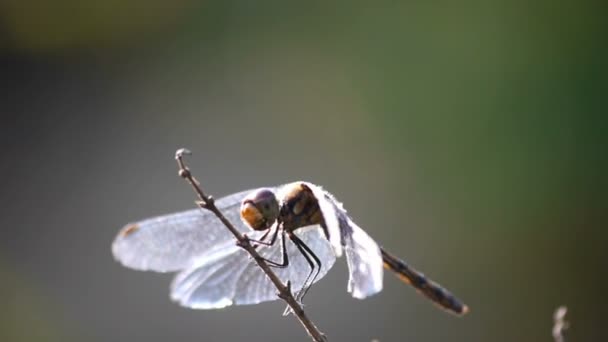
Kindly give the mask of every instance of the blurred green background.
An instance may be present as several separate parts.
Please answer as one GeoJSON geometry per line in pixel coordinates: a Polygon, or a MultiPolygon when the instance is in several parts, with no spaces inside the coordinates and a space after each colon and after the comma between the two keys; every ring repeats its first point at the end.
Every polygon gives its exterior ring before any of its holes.
{"type": "Polygon", "coordinates": [[[444,314],[387,273],[384,292],[361,302],[346,294],[347,270],[342,261],[307,296],[307,312],[332,341],[551,341],[552,310],[563,304],[570,307],[568,341],[606,341],[607,270],[607,168],[608,23],[604,1],[515,1],[303,2],[90,0],[0,1],[0,143],[2,148],[0,206],[0,293],[6,296],[0,311],[0,341],[307,341],[306,335],[294,318],[282,318],[282,302],[214,311],[192,311],[180,308],[168,299],[170,276],[128,271],[113,261],[109,246],[118,229],[129,221],[193,207],[193,193],[177,176],[172,153],[181,146],[195,151],[190,164],[209,192],[218,196],[248,188],[304,179],[324,186],[338,197],[360,225],[380,243],[455,292],[469,304],[472,313],[461,319],[444,314]]]}

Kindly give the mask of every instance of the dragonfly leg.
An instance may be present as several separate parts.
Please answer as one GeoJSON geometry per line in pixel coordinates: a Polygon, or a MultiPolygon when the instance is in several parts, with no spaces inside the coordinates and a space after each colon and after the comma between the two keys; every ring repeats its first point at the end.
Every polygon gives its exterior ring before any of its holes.
{"type": "Polygon", "coordinates": [[[275,230],[270,242],[266,242],[265,240],[272,231],[272,228],[270,228],[261,236],[259,240],[254,239],[247,237],[247,239],[251,242],[255,243],[254,248],[256,248],[260,245],[268,246],[272,246],[274,243],[276,239],[278,232],[278,226],[275,230]]]}
{"type": "MultiPolygon", "coordinates": [[[[285,232],[281,228],[281,242],[280,240],[281,248],[281,252],[282,258],[281,262],[277,262],[263,257],[262,258],[269,266],[277,268],[286,268],[289,264],[289,260],[288,255],[286,249],[285,232]]],[[[274,245],[280,229],[277,228],[271,239],[270,243],[264,243],[265,245],[270,246],[274,245]]],[[[266,235],[268,234],[263,234],[266,235]]],[[[253,241],[256,242],[258,241],[253,241]]]]}
{"type": "Polygon", "coordinates": [[[293,233],[289,233],[290,240],[293,242],[302,254],[305,257],[311,268],[310,272],[306,278],[301,289],[296,295],[296,300],[301,302],[308,291],[316,279],[321,270],[322,265],[321,261],[311,249],[299,238],[293,233]]]}

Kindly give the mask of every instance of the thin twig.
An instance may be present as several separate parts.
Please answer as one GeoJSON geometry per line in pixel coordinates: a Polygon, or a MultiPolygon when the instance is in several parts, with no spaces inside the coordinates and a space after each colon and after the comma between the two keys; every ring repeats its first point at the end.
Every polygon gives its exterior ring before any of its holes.
{"type": "Polygon", "coordinates": [[[196,193],[199,199],[196,204],[201,208],[208,210],[214,213],[226,227],[235,237],[238,245],[248,252],[276,287],[278,291],[278,297],[282,299],[286,302],[314,342],[326,342],[327,338],[315,325],[307,316],[301,306],[296,300],[292,294],[290,281],[285,286],[255,249],[246,235],[241,234],[230,221],[229,222],[215,204],[213,197],[204,193],[200,184],[194,177],[184,162],[184,155],[191,155],[190,151],[182,148],[176,151],[175,157],[179,168],[179,176],[188,181],[196,193]]]}
{"type": "Polygon", "coordinates": [[[563,331],[569,327],[569,322],[565,321],[565,316],[567,312],[567,307],[563,306],[559,306],[556,310],[554,314],[554,323],[552,331],[553,339],[554,337],[555,342],[563,342],[566,340],[563,336],[563,331]]]}

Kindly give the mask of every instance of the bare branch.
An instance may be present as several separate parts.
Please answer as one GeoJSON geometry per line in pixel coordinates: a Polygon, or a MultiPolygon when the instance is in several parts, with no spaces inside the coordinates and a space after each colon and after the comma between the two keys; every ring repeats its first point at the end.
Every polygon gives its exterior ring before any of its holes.
{"type": "Polygon", "coordinates": [[[553,339],[554,337],[555,342],[564,342],[565,340],[562,333],[569,327],[569,322],[565,321],[565,316],[567,312],[567,307],[563,306],[559,306],[556,310],[554,314],[554,323],[552,331],[553,339]]]}
{"type": "Polygon", "coordinates": [[[248,252],[255,261],[276,287],[278,291],[278,297],[282,299],[286,302],[314,342],[326,342],[327,338],[315,325],[307,316],[301,306],[293,296],[289,282],[286,286],[271,269],[250,242],[246,235],[241,234],[235,227],[222,213],[216,206],[214,200],[211,196],[205,194],[200,184],[194,177],[189,169],[185,164],[183,157],[186,155],[191,155],[190,151],[182,148],[176,151],[175,157],[179,168],[179,176],[185,179],[190,184],[197,195],[199,200],[196,202],[199,207],[213,212],[218,218],[235,237],[238,245],[248,252]]]}

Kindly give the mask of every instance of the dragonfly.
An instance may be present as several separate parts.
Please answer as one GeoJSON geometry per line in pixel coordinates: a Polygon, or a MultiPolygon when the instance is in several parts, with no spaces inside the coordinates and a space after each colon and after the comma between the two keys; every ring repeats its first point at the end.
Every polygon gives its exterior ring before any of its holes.
{"type": "MultiPolygon", "coordinates": [[[[410,285],[440,308],[457,315],[468,313],[468,306],[446,289],[383,248],[352,220],[343,206],[335,197],[320,186],[307,182],[299,181],[282,185],[242,191],[216,200],[215,204],[228,220],[247,237],[280,279],[291,284],[297,300],[301,302],[312,285],[324,277],[335,263],[335,259],[345,254],[349,272],[347,291],[355,298],[362,299],[380,292],[383,287],[383,273],[385,269],[392,271],[403,282],[410,285]]],[[[144,271],[177,272],[171,284],[170,298],[185,307],[196,309],[215,309],[235,305],[249,305],[278,299],[275,286],[250,258],[249,254],[236,244],[234,237],[212,212],[201,209],[194,209],[147,219],[125,225],[118,233],[112,245],[112,252],[115,259],[127,268],[144,271]]]]}

